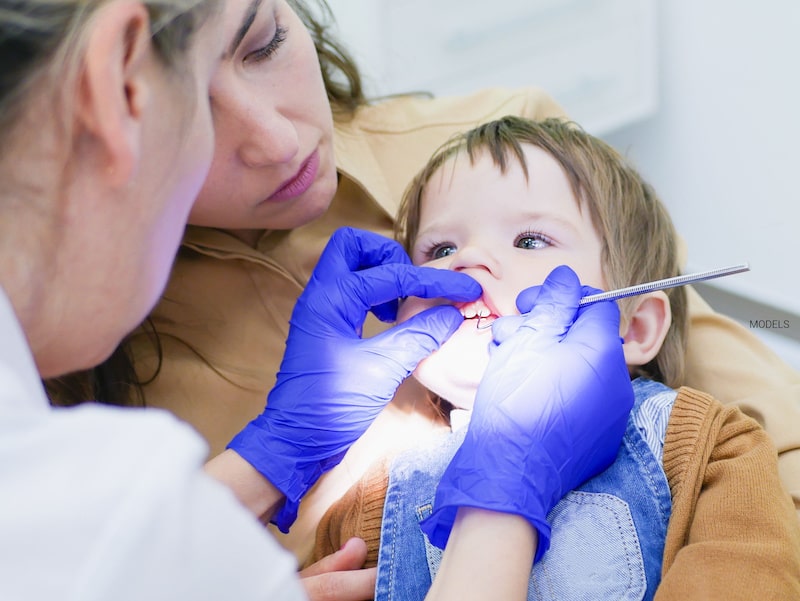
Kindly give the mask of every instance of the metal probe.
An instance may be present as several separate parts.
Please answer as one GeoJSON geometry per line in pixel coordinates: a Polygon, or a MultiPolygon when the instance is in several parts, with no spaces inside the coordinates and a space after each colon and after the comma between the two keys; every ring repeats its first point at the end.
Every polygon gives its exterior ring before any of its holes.
{"type": "Polygon", "coordinates": [[[627,297],[643,294],[648,292],[676,287],[725,276],[749,271],[749,264],[744,263],[737,265],[678,276],[609,291],[586,296],[580,300],[579,306],[585,306],[597,302],[609,300],[616,300],[627,297]]]}
{"type": "MultiPolygon", "coordinates": [[[[578,302],[580,307],[603,301],[619,299],[642,294],[654,291],[676,287],[744,272],[749,271],[749,264],[745,263],[727,267],[673,277],[600,293],[585,296],[578,302]]],[[[481,320],[485,318],[479,314],[476,325],[477,329],[484,329],[491,327],[491,323],[481,326],[481,320]]]]}

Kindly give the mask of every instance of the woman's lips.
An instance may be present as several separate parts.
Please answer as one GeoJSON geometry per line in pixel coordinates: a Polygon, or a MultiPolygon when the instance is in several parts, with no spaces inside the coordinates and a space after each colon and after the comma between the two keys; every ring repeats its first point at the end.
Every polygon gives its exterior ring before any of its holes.
{"type": "Polygon", "coordinates": [[[306,192],[311,186],[316,178],[320,162],[318,149],[316,150],[301,164],[297,173],[291,178],[282,183],[280,187],[266,200],[268,201],[281,201],[294,198],[306,192]]]}

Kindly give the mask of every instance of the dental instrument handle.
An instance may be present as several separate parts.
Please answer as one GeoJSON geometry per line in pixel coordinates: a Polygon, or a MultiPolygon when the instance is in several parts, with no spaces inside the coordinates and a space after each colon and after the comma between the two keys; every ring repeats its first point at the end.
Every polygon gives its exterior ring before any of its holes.
{"type": "Polygon", "coordinates": [[[749,271],[749,264],[744,263],[727,267],[673,277],[623,288],[585,296],[579,301],[579,306],[585,306],[596,302],[619,299],[642,294],[657,290],[667,289],[744,272],[749,271]]]}

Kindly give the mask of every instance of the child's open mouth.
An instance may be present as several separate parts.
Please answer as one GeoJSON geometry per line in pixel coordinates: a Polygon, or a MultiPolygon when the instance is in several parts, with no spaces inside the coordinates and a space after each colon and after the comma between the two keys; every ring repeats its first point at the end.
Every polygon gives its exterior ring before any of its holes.
{"type": "Polygon", "coordinates": [[[488,328],[495,319],[499,316],[483,302],[483,298],[479,300],[464,304],[458,307],[465,320],[474,320],[478,329],[488,328]]]}

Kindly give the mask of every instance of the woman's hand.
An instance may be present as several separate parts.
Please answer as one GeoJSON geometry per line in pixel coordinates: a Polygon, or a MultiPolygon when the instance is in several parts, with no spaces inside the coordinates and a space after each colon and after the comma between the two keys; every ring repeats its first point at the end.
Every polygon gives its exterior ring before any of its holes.
{"type": "Polygon", "coordinates": [[[464,442],[445,472],[437,490],[433,514],[422,523],[432,543],[444,548],[459,507],[473,507],[523,516],[538,530],[537,560],[549,546],[550,528],[545,516],[565,494],[608,466],[615,458],[634,398],[619,336],[619,310],[614,302],[598,303],[579,309],[577,304],[585,292],[573,270],[563,266],[555,269],[542,285],[530,314],[500,319],[493,324],[494,345],[491,349],[490,363],[478,389],[471,421],[464,442]]]}
{"type": "Polygon", "coordinates": [[[228,447],[243,457],[286,496],[288,500],[273,520],[284,533],[295,519],[299,500],[324,472],[334,467],[394,395],[397,388],[422,359],[438,348],[458,327],[464,318],[453,306],[436,306],[385,332],[368,339],[361,339],[362,324],[371,309],[383,320],[395,319],[397,298],[411,296],[467,301],[477,299],[481,293],[480,285],[466,275],[450,271],[413,266],[403,249],[395,242],[375,234],[346,228],[334,232],[293,312],[285,355],[264,412],[235,437],[228,447]]]}

